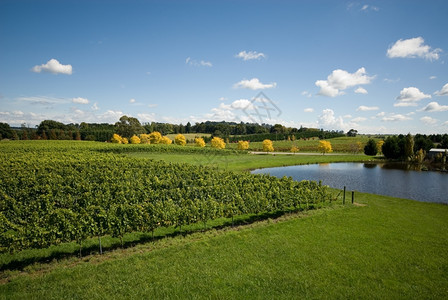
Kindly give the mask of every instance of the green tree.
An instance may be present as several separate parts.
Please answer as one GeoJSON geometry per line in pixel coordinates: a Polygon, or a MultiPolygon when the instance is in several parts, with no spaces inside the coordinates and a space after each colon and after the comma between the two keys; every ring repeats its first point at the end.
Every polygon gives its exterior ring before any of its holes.
{"type": "Polygon", "coordinates": [[[378,150],[376,142],[372,139],[369,139],[367,143],[364,148],[364,153],[367,155],[373,156],[377,154],[378,150]]]}
{"type": "Polygon", "coordinates": [[[9,124],[0,122],[0,139],[8,139],[12,138],[13,134],[12,130],[9,125],[9,124]]]}
{"type": "Polygon", "coordinates": [[[115,122],[116,132],[123,137],[130,138],[135,135],[141,134],[142,133],[146,133],[146,130],[143,128],[138,119],[124,115],[120,118],[119,122],[115,122]]]}
{"type": "Polygon", "coordinates": [[[408,133],[405,138],[404,156],[407,160],[411,160],[413,158],[414,154],[414,140],[413,136],[409,133],[408,133]]]}

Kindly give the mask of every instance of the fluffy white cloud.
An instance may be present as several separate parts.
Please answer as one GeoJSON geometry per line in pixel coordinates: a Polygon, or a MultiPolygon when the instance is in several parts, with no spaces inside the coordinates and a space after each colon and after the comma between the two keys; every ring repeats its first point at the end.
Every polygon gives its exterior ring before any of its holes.
{"type": "Polygon", "coordinates": [[[38,65],[34,66],[31,70],[34,72],[39,73],[43,71],[43,72],[47,72],[55,74],[64,74],[71,75],[72,73],[72,66],[70,65],[62,65],[59,61],[55,59],[50,59],[46,64],[38,65]]]}
{"type": "Polygon", "coordinates": [[[232,101],[231,108],[234,109],[254,109],[254,106],[252,102],[246,99],[241,99],[237,100],[236,99],[233,103],[232,101]]]}
{"type": "Polygon", "coordinates": [[[439,96],[448,96],[448,83],[444,85],[440,91],[436,91],[435,94],[439,96]]]}
{"type": "Polygon", "coordinates": [[[241,51],[234,57],[241,58],[245,61],[250,60],[258,60],[266,57],[264,53],[253,51],[245,52],[247,51],[241,51]]]}
{"type": "Polygon", "coordinates": [[[379,11],[379,8],[375,6],[365,4],[365,5],[362,6],[361,11],[368,11],[370,10],[375,11],[379,11]]]}
{"type": "Polygon", "coordinates": [[[327,80],[317,80],[315,83],[316,86],[320,87],[319,95],[331,97],[335,97],[344,94],[343,90],[353,86],[360,85],[369,84],[373,80],[375,76],[368,76],[364,67],[362,67],[354,73],[350,73],[344,70],[338,69],[333,71],[327,78],[327,80]]]}
{"type": "Polygon", "coordinates": [[[434,119],[428,116],[423,116],[425,117],[420,118],[421,121],[427,125],[432,125],[436,123],[437,123],[438,120],[436,119],[434,119]]]}
{"type": "Polygon", "coordinates": [[[72,101],[73,103],[84,104],[88,104],[89,102],[89,100],[85,98],[79,97],[75,98],[73,98],[72,101]]]}
{"type": "Polygon", "coordinates": [[[436,79],[438,77],[436,76],[430,76],[429,79],[432,80],[436,79]]]}
{"type": "Polygon", "coordinates": [[[413,38],[404,40],[401,39],[399,40],[387,50],[387,56],[390,58],[424,58],[430,60],[435,60],[439,59],[439,53],[443,50],[436,48],[438,49],[431,50],[431,47],[427,45],[424,45],[424,38],[420,37],[413,38]]]}
{"type": "Polygon", "coordinates": [[[309,98],[313,96],[312,95],[311,93],[307,91],[304,91],[300,94],[309,98]]]}
{"type": "Polygon", "coordinates": [[[133,98],[129,100],[129,104],[130,102],[131,104],[136,102],[137,101],[133,98]]]}
{"type": "Polygon", "coordinates": [[[400,91],[400,95],[396,98],[399,101],[393,105],[396,107],[415,106],[417,106],[417,102],[423,99],[427,98],[431,98],[431,95],[429,95],[425,94],[415,87],[407,87],[409,88],[404,88],[400,91]]]}
{"type": "Polygon", "coordinates": [[[213,66],[211,62],[202,60],[199,61],[191,59],[191,57],[187,57],[185,62],[187,65],[194,66],[200,66],[211,67],[213,66]]]}
{"type": "Polygon", "coordinates": [[[435,112],[448,111],[448,105],[441,105],[437,102],[431,102],[422,109],[419,111],[435,112]]]}
{"type": "Polygon", "coordinates": [[[370,107],[366,106],[360,106],[355,110],[358,111],[372,111],[379,110],[379,107],[375,106],[370,107]]]}
{"type": "Polygon", "coordinates": [[[242,80],[234,85],[234,88],[243,88],[255,90],[262,89],[275,88],[277,84],[274,82],[275,83],[264,84],[260,82],[258,78],[253,78],[249,80],[242,80]]]}
{"type": "Polygon", "coordinates": [[[368,94],[367,90],[361,87],[358,87],[355,91],[355,93],[362,94],[368,94]]]}
{"type": "Polygon", "coordinates": [[[333,110],[331,109],[326,109],[324,110],[323,110],[321,115],[318,118],[318,123],[319,127],[326,129],[333,129],[331,130],[338,129],[343,129],[347,127],[344,123],[343,118],[339,116],[340,117],[336,117],[333,110]]]}
{"type": "Polygon", "coordinates": [[[387,122],[393,122],[402,121],[411,120],[413,119],[408,116],[406,116],[401,114],[397,114],[393,113],[386,116],[384,113],[379,113],[382,115],[382,119],[380,120],[387,122]]]}
{"type": "Polygon", "coordinates": [[[312,108],[305,108],[304,111],[305,112],[309,113],[314,112],[314,109],[312,108]]]}

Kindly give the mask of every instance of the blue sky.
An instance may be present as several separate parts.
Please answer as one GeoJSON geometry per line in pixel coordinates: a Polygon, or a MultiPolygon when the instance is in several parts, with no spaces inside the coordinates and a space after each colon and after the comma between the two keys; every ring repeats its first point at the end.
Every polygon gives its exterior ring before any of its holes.
{"type": "Polygon", "coordinates": [[[362,133],[448,133],[448,1],[131,1],[41,1],[1,0],[0,5],[0,121],[15,126],[25,123],[33,127],[47,118],[65,123],[102,122],[114,123],[124,114],[138,118],[142,122],[194,123],[207,120],[222,121],[254,121],[298,127],[302,126],[346,131],[353,128],[362,133]]]}

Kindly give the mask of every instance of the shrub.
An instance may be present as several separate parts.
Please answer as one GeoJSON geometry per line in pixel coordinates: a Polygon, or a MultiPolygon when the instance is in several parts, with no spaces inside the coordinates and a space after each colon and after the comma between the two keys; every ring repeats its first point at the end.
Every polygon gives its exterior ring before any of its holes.
{"type": "Polygon", "coordinates": [[[172,144],[172,140],[166,136],[163,136],[160,140],[160,142],[158,143],[163,144],[168,144],[166,145],[172,144]]]}
{"type": "Polygon", "coordinates": [[[122,138],[121,136],[117,134],[113,134],[113,138],[112,136],[111,141],[113,143],[121,144],[122,142],[122,138]]]}
{"type": "Polygon", "coordinates": [[[323,153],[323,156],[325,153],[329,153],[333,152],[331,143],[329,141],[321,140],[323,141],[319,141],[318,151],[323,153]]]}
{"type": "Polygon", "coordinates": [[[182,146],[185,146],[186,144],[186,139],[184,135],[180,134],[178,134],[175,138],[175,144],[182,146]]]}
{"type": "Polygon", "coordinates": [[[295,153],[299,151],[300,149],[295,146],[294,146],[290,149],[290,153],[291,152],[295,153]]]}
{"type": "Polygon", "coordinates": [[[143,144],[149,144],[150,142],[150,135],[148,134],[140,134],[140,143],[143,144]]]}
{"type": "Polygon", "coordinates": [[[237,149],[240,150],[247,150],[249,147],[249,142],[247,141],[238,141],[238,144],[237,149]]]}
{"type": "Polygon", "coordinates": [[[211,141],[211,145],[213,148],[220,149],[224,149],[226,145],[223,139],[218,137],[214,137],[211,141]]]}
{"type": "Polygon", "coordinates": [[[133,144],[140,144],[141,142],[140,138],[138,136],[134,135],[130,138],[130,143],[133,144]]]}
{"type": "Polygon", "coordinates": [[[195,138],[195,141],[194,139],[196,146],[201,147],[205,147],[205,142],[203,138],[195,138]]]}
{"type": "Polygon", "coordinates": [[[273,144],[271,140],[267,139],[265,139],[262,143],[263,151],[268,152],[273,152],[274,150],[273,144]]]}
{"type": "Polygon", "coordinates": [[[150,133],[149,138],[151,144],[159,144],[162,138],[162,136],[160,132],[156,131],[153,131],[155,132],[150,133]]]}
{"type": "Polygon", "coordinates": [[[372,139],[369,139],[365,147],[364,146],[364,151],[365,155],[368,155],[373,156],[377,154],[378,150],[376,142],[372,139]]]}

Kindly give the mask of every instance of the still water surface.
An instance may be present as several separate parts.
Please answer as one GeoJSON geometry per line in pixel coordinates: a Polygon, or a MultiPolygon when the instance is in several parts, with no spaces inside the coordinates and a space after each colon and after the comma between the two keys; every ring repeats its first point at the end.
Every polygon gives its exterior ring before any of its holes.
{"type": "Polygon", "coordinates": [[[410,170],[404,165],[399,166],[387,164],[345,163],[332,163],[328,164],[316,164],[284,167],[260,169],[252,171],[253,174],[269,174],[280,178],[284,176],[291,177],[295,180],[299,181],[304,180],[322,181],[323,185],[329,185],[330,187],[342,189],[345,185],[349,191],[353,190],[363,192],[417,200],[420,201],[431,202],[448,203],[448,173],[432,171],[418,171],[410,170]]]}

